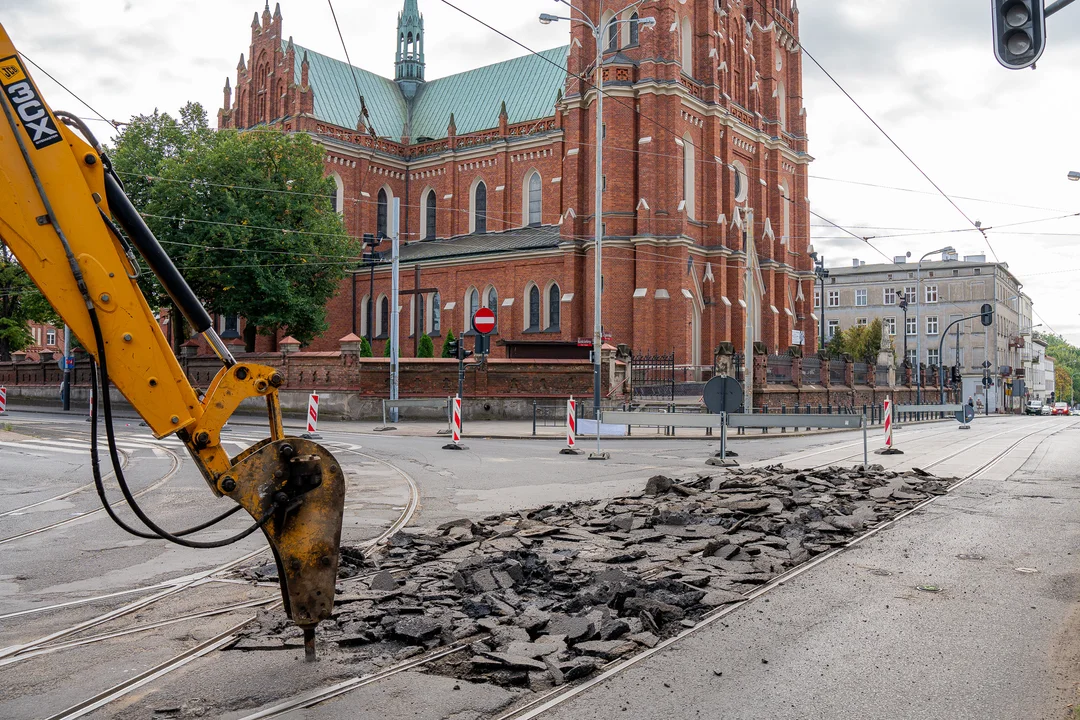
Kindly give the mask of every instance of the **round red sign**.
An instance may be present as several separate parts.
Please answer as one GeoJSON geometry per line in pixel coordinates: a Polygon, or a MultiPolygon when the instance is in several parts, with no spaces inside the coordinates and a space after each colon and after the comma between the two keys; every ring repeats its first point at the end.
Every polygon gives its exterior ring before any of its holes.
{"type": "Polygon", "coordinates": [[[479,308],[473,316],[472,323],[473,328],[476,332],[487,335],[494,330],[496,321],[494,312],[488,308],[479,308]]]}

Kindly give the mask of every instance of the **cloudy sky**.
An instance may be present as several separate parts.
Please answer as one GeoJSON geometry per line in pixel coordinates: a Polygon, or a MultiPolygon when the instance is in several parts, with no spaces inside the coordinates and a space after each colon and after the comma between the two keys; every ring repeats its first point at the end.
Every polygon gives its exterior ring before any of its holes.
{"type": "MultiPolygon", "coordinates": [[[[1035,301],[1036,321],[1080,344],[1080,246],[1080,217],[1048,220],[1080,211],[1080,184],[1066,181],[1067,171],[1080,168],[1076,123],[1080,110],[1075,68],[1080,67],[1080,3],[1048,19],[1048,47],[1036,70],[1006,71],[992,55],[989,1],[977,0],[801,0],[801,39],[806,48],[970,218],[990,228],[985,241],[811,61],[804,57],[804,95],[809,117],[812,210],[870,240],[865,242],[814,220],[814,243],[832,265],[849,265],[854,256],[873,263],[895,255],[924,253],[951,243],[962,254],[986,254],[1008,263],[1035,301]]],[[[262,10],[262,0],[0,0],[0,19],[19,49],[108,118],[121,119],[158,108],[173,112],[188,99],[202,102],[213,115],[221,102],[221,88],[248,47],[252,14],[262,10]]],[[[521,49],[438,0],[418,0],[426,21],[428,77],[436,77],[523,54],[521,49]]],[[[392,77],[397,0],[337,0],[335,7],[353,62],[370,70],[392,77]]],[[[452,0],[537,51],[566,43],[567,27],[538,25],[536,15],[554,10],[551,0],[452,0]]],[[[344,59],[325,0],[283,0],[284,32],[301,44],[344,59]]],[[[51,105],[91,117],[89,111],[39,73],[37,77],[51,105]]]]}

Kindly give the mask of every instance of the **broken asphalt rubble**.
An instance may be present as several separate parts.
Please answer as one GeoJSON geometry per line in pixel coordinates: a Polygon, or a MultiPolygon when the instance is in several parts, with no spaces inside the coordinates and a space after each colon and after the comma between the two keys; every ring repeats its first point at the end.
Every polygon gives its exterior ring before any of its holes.
{"type": "MultiPolygon", "coordinates": [[[[603,664],[649,648],[693,625],[718,607],[743,600],[746,594],[792,567],[850,541],[852,537],[934,495],[944,494],[952,482],[918,470],[899,474],[873,465],[868,470],[831,467],[804,472],[777,465],[763,468],[731,468],[716,478],[702,475],[683,482],[657,475],[638,496],[546,506],[538,509],[449,522],[432,529],[404,529],[365,559],[360,576],[339,587],[334,616],[318,627],[321,640],[384,667],[444,646],[459,644],[462,648],[426,666],[427,670],[465,679],[541,690],[589,675],[603,664]]],[[[277,611],[264,611],[235,649],[299,647],[298,631],[277,611]]]]}

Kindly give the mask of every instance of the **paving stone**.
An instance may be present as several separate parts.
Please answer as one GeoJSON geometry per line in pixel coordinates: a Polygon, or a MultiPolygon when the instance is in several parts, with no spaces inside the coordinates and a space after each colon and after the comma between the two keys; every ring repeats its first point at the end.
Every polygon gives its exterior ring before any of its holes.
{"type": "Polygon", "coordinates": [[[393,591],[398,589],[398,582],[389,571],[383,570],[375,575],[372,579],[369,586],[371,590],[382,592],[393,591]]]}
{"type": "Polygon", "coordinates": [[[606,660],[613,660],[618,658],[635,650],[637,645],[633,642],[617,640],[609,641],[591,641],[577,644],[574,649],[592,655],[598,656],[606,660]]]}

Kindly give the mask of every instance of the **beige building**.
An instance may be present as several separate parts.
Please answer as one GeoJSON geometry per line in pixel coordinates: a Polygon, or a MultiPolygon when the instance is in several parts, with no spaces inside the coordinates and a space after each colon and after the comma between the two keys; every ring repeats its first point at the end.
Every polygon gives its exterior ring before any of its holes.
{"type": "Polygon", "coordinates": [[[845,267],[829,267],[830,276],[815,287],[814,306],[828,340],[837,331],[881,319],[887,336],[891,339],[898,366],[906,356],[911,363],[959,365],[963,378],[963,394],[993,412],[1001,408],[1020,408],[1022,398],[1011,400],[1012,382],[1025,374],[1025,347],[1031,343],[1031,299],[1021,291],[1023,286],[1009,270],[1007,263],[988,262],[984,255],[965,256],[962,260],[953,254],[946,259],[923,262],[921,268],[903,256],[890,263],[868,264],[857,259],[845,267]],[[977,317],[949,326],[956,320],[978,314],[984,302],[994,306],[994,324],[985,328],[977,317]],[[993,386],[985,393],[982,385],[983,363],[989,361],[993,386]],[[899,304],[902,297],[908,300],[906,314],[899,304]]]}

